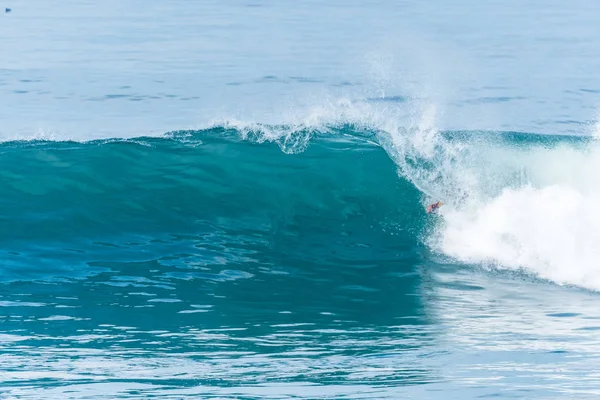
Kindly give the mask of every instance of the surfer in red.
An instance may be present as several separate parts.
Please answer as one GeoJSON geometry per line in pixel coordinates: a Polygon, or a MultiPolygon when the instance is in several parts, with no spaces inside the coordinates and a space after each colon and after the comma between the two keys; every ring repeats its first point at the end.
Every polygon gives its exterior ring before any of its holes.
{"type": "Polygon", "coordinates": [[[429,213],[435,212],[438,208],[442,206],[444,204],[440,201],[437,202],[432,204],[431,204],[426,208],[426,212],[429,213]]]}

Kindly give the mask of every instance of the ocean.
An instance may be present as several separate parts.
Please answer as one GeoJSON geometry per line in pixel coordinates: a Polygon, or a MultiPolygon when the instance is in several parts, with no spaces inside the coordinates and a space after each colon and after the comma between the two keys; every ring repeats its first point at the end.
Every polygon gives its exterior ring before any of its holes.
{"type": "Polygon", "coordinates": [[[5,0],[0,19],[0,399],[596,399],[600,397],[600,141],[600,3],[589,0],[503,1],[279,1],[249,0],[60,2],[5,0]],[[444,202],[436,213],[426,213],[427,204],[444,202]]]}

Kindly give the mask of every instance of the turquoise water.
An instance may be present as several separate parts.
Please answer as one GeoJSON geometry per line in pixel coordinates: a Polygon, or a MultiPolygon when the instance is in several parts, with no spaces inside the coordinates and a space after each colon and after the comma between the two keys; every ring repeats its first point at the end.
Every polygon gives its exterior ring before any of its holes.
{"type": "Polygon", "coordinates": [[[60,7],[38,1],[6,4],[13,12],[0,15],[0,248],[0,397],[8,399],[221,398],[252,399],[323,398],[342,399],[597,398],[600,393],[600,326],[599,295],[600,190],[597,109],[600,90],[598,7],[595,2],[469,2],[280,2],[64,2],[60,7]],[[425,214],[425,205],[438,200],[445,202],[437,214],[425,214]]]}

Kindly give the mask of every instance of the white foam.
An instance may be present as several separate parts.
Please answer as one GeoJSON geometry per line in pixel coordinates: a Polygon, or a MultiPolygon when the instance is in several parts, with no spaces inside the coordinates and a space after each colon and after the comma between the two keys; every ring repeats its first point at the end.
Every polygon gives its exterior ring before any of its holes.
{"type": "Polygon", "coordinates": [[[490,264],[500,268],[523,269],[560,284],[571,284],[600,291],[600,175],[600,152],[593,141],[587,148],[562,145],[549,149],[535,148],[516,150],[511,148],[493,149],[482,148],[478,150],[482,155],[479,159],[486,161],[477,173],[476,164],[465,172],[476,178],[470,186],[463,188],[473,193],[466,202],[458,206],[451,205],[442,210],[443,221],[439,226],[435,239],[431,242],[435,248],[463,262],[490,264]],[[495,188],[490,176],[498,177],[495,188]]]}

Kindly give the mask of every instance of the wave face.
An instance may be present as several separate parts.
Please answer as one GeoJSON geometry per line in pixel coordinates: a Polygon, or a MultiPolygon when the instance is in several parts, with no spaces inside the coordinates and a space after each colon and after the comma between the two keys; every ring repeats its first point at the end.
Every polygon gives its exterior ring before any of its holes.
{"type": "MultiPolygon", "coordinates": [[[[423,245],[455,262],[522,270],[558,283],[600,289],[600,275],[595,274],[599,252],[600,212],[594,206],[600,198],[599,157],[596,141],[590,139],[493,132],[440,132],[427,127],[389,131],[350,124],[314,127],[227,124],[202,130],[173,132],[158,138],[117,139],[86,142],[20,141],[2,143],[0,165],[2,201],[0,240],[12,250],[2,255],[4,280],[22,279],[39,273],[41,264],[53,270],[54,277],[67,256],[68,263],[106,257],[106,246],[112,246],[110,258],[143,259],[149,255],[133,251],[121,243],[156,243],[174,236],[220,231],[232,238],[254,237],[266,252],[293,253],[301,259],[322,259],[325,252],[342,260],[393,259],[404,251],[415,252],[423,245]],[[445,203],[436,216],[425,215],[423,205],[438,199],[445,203]]],[[[154,258],[171,254],[176,250],[155,244],[148,249],[154,258]]]]}
{"type": "Polygon", "coordinates": [[[393,258],[406,242],[414,246],[418,225],[418,191],[406,180],[398,179],[394,164],[380,148],[357,137],[313,140],[302,154],[287,154],[291,139],[278,141],[284,152],[274,143],[260,143],[259,136],[251,140],[252,133],[221,127],[202,131],[172,133],[163,138],[141,138],[133,140],[109,140],[82,143],[68,142],[9,142],[1,146],[2,229],[0,239],[11,252],[3,254],[4,279],[22,279],[41,273],[56,276],[64,264],[64,276],[73,275],[72,264],[106,260],[141,260],[171,256],[183,251],[185,235],[220,235],[228,239],[222,244],[228,248],[249,240],[249,251],[266,255],[294,252],[301,259],[320,259],[324,251],[343,260],[393,258]],[[146,243],[144,252],[132,251],[130,243],[146,243]]]}

